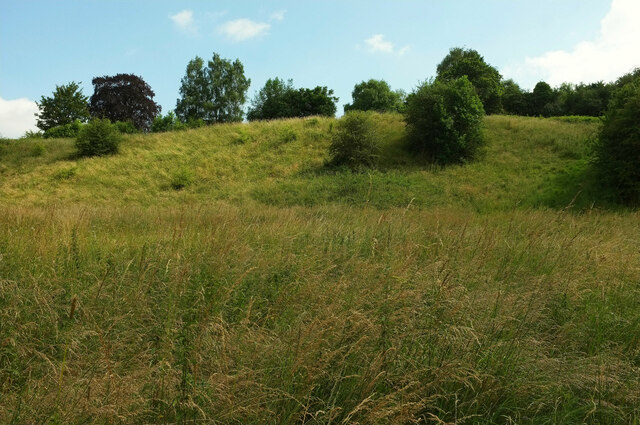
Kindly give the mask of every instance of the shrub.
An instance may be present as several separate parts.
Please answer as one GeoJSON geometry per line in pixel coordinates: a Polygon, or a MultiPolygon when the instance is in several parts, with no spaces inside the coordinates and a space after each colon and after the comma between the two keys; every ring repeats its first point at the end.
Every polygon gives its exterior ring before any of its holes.
{"type": "Polygon", "coordinates": [[[129,121],[116,121],[114,124],[118,131],[122,134],[133,134],[141,132],[134,126],[133,122],[129,121]]]}
{"type": "Polygon", "coordinates": [[[378,140],[374,126],[371,112],[357,111],[350,111],[343,116],[336,124],[329,150],[332,162],[337,165],[346,165],[353,168],[361,166],[373,166],[379,155],[379,151],[378,140]]]}
{"type": "MultiPolygon", "coordinates": [[[[170,131],[183,130],[187,128],[187,124],[180,122],[173,111],[171,111],[165,116],[160,115],[155,118],[152,124],[151,129],[152,132],[166,132],[170,131]]],[[[201,122],[204,123],[204,121],[201,122]]]]}
{"type": "Polygon", "coordinates": [[[281,129],[280,134],[280,141],[283,143],[288,143],[294,141],[298,139],[298,135],[296,131],[293,129],[289,127],[285,127],[281,129]]]}
{"type": "Polygon", "coordinates": [[[428,157],[431,161],[443,164],[461,162],[473,159],[478,149],[484,142],[482,131],[482,124],[484,113],[482,103],[468,79],[464,76],[450,82],[438,81],[429,81],[424,83],[413,93],[408,97],[407,104],[406,118],[409,140],[412,147],[418,152],[428,157]]]}
{"type": "Polygon", "coordinates": [[[44,132],[40,131],[27,130],[22,137],[22,139],[42,139],[44,134],[42,133],[44,132]]]}
{"type": "Polygon", "coordinates": [[[40,142],[38,142],[33,145],[30,153],[32,157],[38,157],[43,156],[46,152],[46,148],[44,144],[40,142]]]}
{"type": "Polygon", "coordinates": [[[171,187],[176,190],[180,190],[192,184],[194,180],[194,174],[192,170],[186,167],[182,167],[173,174],[171,183],[171,187]]]}
{"type": "Polygon", "coordinates": [[[80,156],[103,156],[117,153],[120,141],[121,141],[121,136],[117,128],[107,119],[92,119],[88,124],[82,127],[76,139],[76,146],[80,156]]]}
{"type": "Polygon", "coordinates": [[[640,81],[635,81],[624,86],[615,92],[605,115],[598,141],[595,146],[596,164],[604,182],[621,201],[628,204],[640,204],[640,127],[637,120],[640,115],[640,81]]]}
{"type": "Polygon", "coordinates": [[[77,137],[83,125],[80,120],[76,120],[71,123],[52,127],[44,131],[43,136],[45,138],[72,138],[77,137]]]}

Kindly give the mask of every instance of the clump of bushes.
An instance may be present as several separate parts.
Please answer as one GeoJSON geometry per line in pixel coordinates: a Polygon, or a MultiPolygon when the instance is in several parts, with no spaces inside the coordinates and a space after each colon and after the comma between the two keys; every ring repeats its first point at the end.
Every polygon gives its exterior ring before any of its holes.
{"type": "Polygon", "coordinates": [[[102,156],[114,154],[118,152],[120,142],[122,137],[116,126],[107,119],[92,119],[88,124],[82,127],[76,139],[76,147],[80,156],[102,156]]]}
{"type": "Polygon", "coordinates": [[[83,125],[80,120],[76,120],[67,124],[51,127],[44,131],[43,136],[45,138],[72,138],[77,137],[83,125]]]}
{"type": "Polygon", "coordinates": [[[625,85],[614,93],[603,121],[603,125],[595,149],[597,167],[600,172],[603,182],[623,203],[636,205],[640,204],[640,126],[638,122],[640,115],[640,80],[635,80],[625,85]]]}
{"type": "Polygon", "coordinates": [[[190,168],[182,167],[175,172],[172,177],[171,183],[171,187],[175,190],[181,190],[185,188],[193,183],[195,177],[193,172],[190,168]]]}
{"type": "Polygon", "coordinates": [[[294,141],[298,139],[298,135],[296,131],[293,129],[289,127],[285,127],[281,129],[280,134],[280,141],[283,143],[288,143],[294,141]]]}
{"type": "Polygon", "coordinates": [[[114,124],[119,132],[122,134],[133,134],[140,133],[140,129],[136,128],[132,121],[116,121],[114,124]]]}
{"type": "Polygon", "coordinates": [[[379,156],[379,146],[378,139],[373,121],[371,112],[367,112],[354,110],[347,113],[338,121],[332,133],[332,138],[330,148],[331,162],[336,165],[344,165],[354,168],[363,166],[367,167],[374,166],[379,156]]]}
{"type": "Polygon", "coordinates": [[[415,92],[408,96],[405,120],[406,118],[409,143],[416,152],[424,155],[433,162],[443,164],[458,163],[465,162],[474,158],[478,150],[484,143],[482,128],[484,113],[483,105],[474,88],[466,76],[450,81],[428,81],[422,84],[415,92]]]}
{"type": "Polygon", "coordinates": [[[38,157],[43,156],[46,152],[46,148],[44,144],[40,142],[38,142],[33,145],[30,152],[32,157],[38,157]]]}

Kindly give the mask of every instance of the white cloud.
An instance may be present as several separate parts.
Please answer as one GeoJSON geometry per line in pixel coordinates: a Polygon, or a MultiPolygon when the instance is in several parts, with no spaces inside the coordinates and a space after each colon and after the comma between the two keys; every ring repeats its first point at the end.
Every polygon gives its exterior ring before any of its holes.
{"type": "Polygon", "coordinates": [[[270,20],[275,21],[283,21],[285,16],[286,10],[281,10],[275,12],[270,15],[270,20]]]}
{"type": "Polygon", "coordinates": [[[192,10],[186,9],[174,15],[170,15],[169,18],[173,21],[176,26],[185,31],[192,32],[196,32],[197,28],[194,21],[193,14],[192,10]]]}
{"type": "Polygon", "coordinates": [[[27,130],[37,130],[36,125],[36,118],[34,114],[39,111],[36,103],[25,98],[10,100],[5,100],[0,97],[0,134],[2,137],[15,138],[21,137],[27,130]]]}
{"type": "Polygon", "coordinates": [[[402,56],[410,50],[410,46],[405,46],[397,50],[396,51],[395,46],[392,42],[385,40],[384,35],[380,34],[376,34],[364,41],[371,52],[379,52],[392,54],[396,54],[402,56]]]}
{"type": "Polygon", "coordinates": [[[513,68],[505,69],[505,74],[509,74],[517,80],[522,79],[534,84],[539,80],[543,80],[555,86],[564,82],[581,83],[579,82],[611,81],[630,71],[634,68],[640,66],[640,1],[636,0],[613,0],[609,11],[606,16],[602,19],[599,34],[591,41],[584,41],[578,44],[570,51],[557,50],[548,52],[540,56],[531,58],[527,57],[523,63],[513,68]]]}
{"type": "Polygon", "coordinates": [[[266,23],[257,22],[247,19],[239,19],[235,20],[229,21],[219,27],[219,31],[234,41],[242,41],[267,34],[271,27],[271,25],[266,23]]]}

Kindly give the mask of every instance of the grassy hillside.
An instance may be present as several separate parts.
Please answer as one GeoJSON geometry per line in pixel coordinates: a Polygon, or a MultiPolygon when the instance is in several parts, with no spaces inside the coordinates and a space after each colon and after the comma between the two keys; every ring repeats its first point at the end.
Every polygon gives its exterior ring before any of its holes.
{"type": "Polygon", "coordinates": [[[0,424],[144,424],[148,423],[281,424],[446,424],[635,424],[640,422],[640,213],[612,208],[588,181],[588,143],[598,124],[509,117],[489,117],[485,126],[489,142],[483,157],[475,163],[443,169],[430,168],[401,150],[403,126],[397,115],[378,116],[379,131],[385,135],[385,159],[377,171],[354,173],[325,166],[331,120],[317,119],[217,126],[190,132],[128,137],[118,157],[74,160],[70,140],[52,141],[41,156],[31,140],[2,145],[0,156],[0,424]]]}
{"type": "Polygon", "coordinates": [[[174,205],[188,203],[200,204],[223,200],[239,205],[251,201],[277,206],[338,204],[371,205],[382,208],[412,205],[419,208],[446,207],[470,208],[481,212],[543,206],[566,207],[576,195],[579,208],[606,204],[601,196],[584,187],[588,143],[597,130],[598,123],[572,123],[531,118],[495,116],[487,117],[486,132],[489,143],[482,160],[468,165],[441,169],[428,166],[402,149],[404,126],[400,115],[379,115],[377,121],[379,131],[385,143],[382,162],[378,171],[354,173],[333,169],[325,165],[333,120],[317,118],[246,124],[220,125],[191,131],[127,137],[120,155],[112,158],[72,159],[72,140],[6,142],[0,153],[0,201],[7,204],[30,205],[75,202],[127,205],[174,205]],[[46,146],[44,155],[34,157],[34,143],[46,146]],[[172,187],[184,179],[190,183],[181,190],[172,187]]]}

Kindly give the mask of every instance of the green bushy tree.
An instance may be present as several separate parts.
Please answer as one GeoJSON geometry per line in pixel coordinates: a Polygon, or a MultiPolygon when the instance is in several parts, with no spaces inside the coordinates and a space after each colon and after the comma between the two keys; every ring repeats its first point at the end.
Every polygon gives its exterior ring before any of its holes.
{"type": "Polygon", "coordinates": [[[352,168],[356,168],[362,166],[373,166],[379,155],[379,145],[378,138],[373,121],[372,112],[358,111],[349,111],[338,121],[332,134],[332,139],[329,151],[333,163],[337,165],[346,165],[352,168]]]}
{"type": "Polygon", "coordinates": [[[502,77],[496,68],[489,65],[477,51],[472,49],[452,48],[448,54],[437,67],[437,80],[446,82],[455,80],[465,75],[476,90],[482,102],[486,113],[492,114],[501,112],[501,104],[502,88],[501,81],[502,77]]]}
{"type": "Polygon", "coordinates": [[[114,154],[118,152],[120,142],[122,137],[116,126],[111,123],[109,119],[92,119],[90,122],[82,127],[76,139],[76,147],[80,156],[102,156],[114,154]]]}
{"type": "Polygon", "coordinates": [[[198,56],[188,63],[185,75],[181,81],[180,93],[181,98],[177,100],[176,113],[179,119],[183,122],[202,120],[207,123],[234,122],[242,121],[244,113],[243,106],[246,101],[246,93],[250,85],[250,79],[245,77],[243,64],[237,59],[233,62],[222,58],[215,52],[212,58],[204,67],[204,60],[198,56]]]}
{"type": "Polygon", "coordinates": [[[277,77],[273,79],[268,79],[264,86],[255,96],[250,107],[246,118],[251,121],[258,120],[265,120],[292,117],[296,116],[296,112],[290,102],[292,94],[295,90],[292,80],[285,81],[277,77]]]}
{"type": "Polygon", "coordinates": [[[70,124],[77,120],[81,122],[86,122],[89,118],[88,98],[82,92],[79,83],[73,82],[65,85],[57,86],[51,97],[42,96],[40,102],[36,102],[40,112],[36,113],[37,121],[37,127],[44,131],[46,131],[54,127],[63,126],[70,124]]]}
{"type": "Polygon", "coordinates": [[[403,93],[399,91],[392,91],[387,82],[383,80],[370,79],[370,80],[356,84],[352,92],[353,103],[343,105],[345,112],[353,110],[385,112],[399,112],[402,110],[403,98],[403,93]]]}
{"type": "Polygon", "coordinates": [[[292,79],[286,82],[278,78],[267,80],[265,85],[256,95],[253,100],[247,116],[248,120],[261,120],[296,117],[304,117],[318,115],[333,117],[337,110],[336,103],[339,99],[333,95],[333,91],[324,86],[317,86],[313,89],[305,88],[294,89],[292,79]]]}
{"type": "Polygon", "coordinates": [[[482,131],[482,126],[484,111],[482,103],[468,77],[464,76],[451,81],[438,80],[425,82],[413,93],[408,96],[407,103],[406,118],[409,141],[416,151],[425,155],[431,160],[440,164],[457,163],[473,159],[478,149],[484,142],[482,131]]]}
{"type": "Polygon", "coordinates": [[[67,124],[55,126],[48,129],[43,132],[43,138],[73,138],[77,136],[82,128],[83,124],[80,120],[75,120],[72,122],[67,124]]]}
{"type": "Polygon", "coordinates": [[[636,205],[640,204],[640,127],[639,123],[640,111],[640,80],[636,79],[629,82],[614,93],[604,118],[604,122],[596,147],[596,165],[600,172],[603,181],[619,199],[628,204],[636,205]]]}

